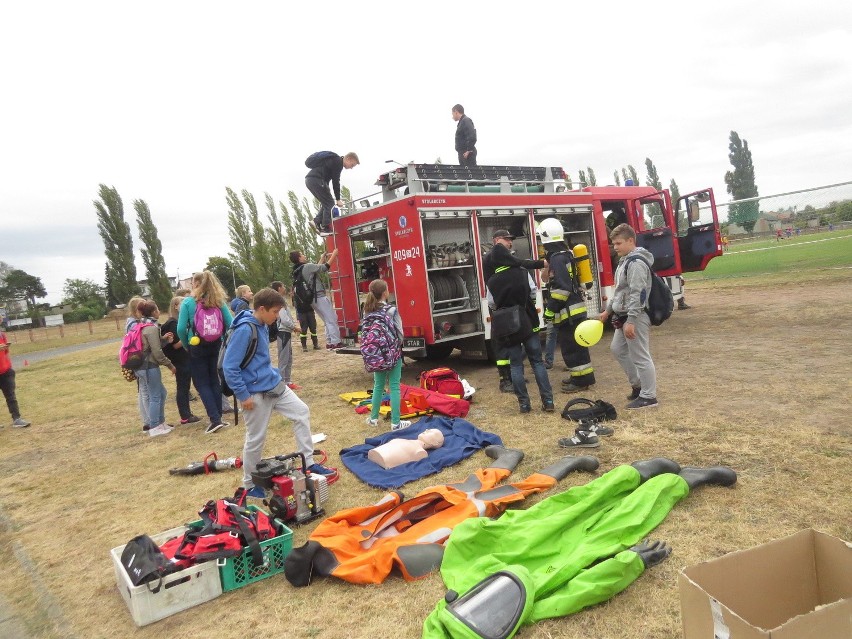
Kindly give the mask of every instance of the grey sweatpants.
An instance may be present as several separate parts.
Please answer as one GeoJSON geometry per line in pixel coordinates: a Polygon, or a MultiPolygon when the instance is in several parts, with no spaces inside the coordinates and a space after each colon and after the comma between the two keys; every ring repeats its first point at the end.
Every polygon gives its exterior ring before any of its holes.
{"type": "MultiPolygon", "coordinates": [[[[258,463],[261,459],[270,419],[273,411],[292,421],[296,444],[296,451],[304,454],[306,466],[313,465],[313,444],[310,423],[310,412],[308,406],[291,390],[282,382],[274,392],[277,392],[283,388],[283,392],[278,398],[268,393],[257,393],[250,396],[254,401],[254,408],[243,412],[246,430],[243,454],[244,485],[248,490],[253,487],[251,473],[256,470],[258,463]]],[[[291,451],[276,451],[276,454],[283,454],[291,451]]]]}
{"type": "Polygon", "coordinates": [[[292,333],[282,331],[277,338],[278,369],[284,382],[288,384],[292,381],[291,377],[292,371],[292,333]]]}
{"type": "Polygon", "coordinates": [[[331,345],[339,344],[341,341],[339,329],[337,323],[337,316],[328,297],[324,296],[318,296],[312,306],[321,319],[325,326],[326,342],[331,345]]]}
{"type": "Polygon", "coordinates": [[[625,372],[632,387],[637,388],[641,387],[640,396],[644,398],[656,398],[656,372],[649,348],[650,321],[647,314],[643,312],[635,320],[635,339],[627,339],[624,335],[623,328],[615,331],[610,348],[616,359],[625,372]]]}

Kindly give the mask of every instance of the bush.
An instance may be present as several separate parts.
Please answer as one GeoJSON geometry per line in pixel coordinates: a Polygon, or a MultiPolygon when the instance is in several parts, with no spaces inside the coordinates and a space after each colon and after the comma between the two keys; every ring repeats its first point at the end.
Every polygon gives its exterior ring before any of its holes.
{"type": "Polygon", "coordinates": [[[84,321],[100,319],[104,316],[105,309],[101,306],[90,305],[92,306],[82,306],[67,314],[64,317],[65,322],[68,323],[84,322],[84,321]]]}

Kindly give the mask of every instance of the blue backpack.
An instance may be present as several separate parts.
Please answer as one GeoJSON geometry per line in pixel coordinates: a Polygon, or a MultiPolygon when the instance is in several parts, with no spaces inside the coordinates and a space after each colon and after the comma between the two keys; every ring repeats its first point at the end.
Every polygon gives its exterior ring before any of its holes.
{"type": "Polygon", "coordinates": [[[388,311],[390,307],[386,306],[367,314],[363,319],[361,325],[360,351],[362,355],[366,371],[371,372],[387,371],[393,368],[402,356],[402,341],[398,334],[397,328],[388,311]]]}

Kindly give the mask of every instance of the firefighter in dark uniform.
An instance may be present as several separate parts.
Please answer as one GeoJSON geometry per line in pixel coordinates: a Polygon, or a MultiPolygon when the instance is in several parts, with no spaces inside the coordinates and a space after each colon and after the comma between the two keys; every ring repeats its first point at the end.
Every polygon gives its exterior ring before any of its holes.
{"type": "MultiPolygon", "coordinates": [[[[542,260],[521,259],[513,256],[512,249],[512,243],[515,236],[507,230],[501,229],[494,232],[493,237],[493,249],[483,257],[483,281],[487,283],[496,270],[498,264],[512,264],[527,269],[543,269],[546,263],[542,260]]],[[[494,341],[492,343],[495,350],[496,362],[500,380],[500,392],[515,393],[511,377],[511,363],[505,349],[496,345],[494,341]]]]}
{"type": "Polygon", "coordinates": [[[546,251],[548,264],[553,277],[549,300],[544,315],[545,323],[552,323],[554,328],[559,331],[558,339],[565,364],[570,372],[570,377],[562,382],[562,393],[576,393],[587,389],[595,384],[594,369],[591,364],[589,349],[578,344],[574,337],[574,332],[578,324],[587,319],[587,314],[585,293],[579,281],[573,254],[565,242],[563,228],[558,219],[549,218],[542,221],[538,228],[538,233],[546,251]]]}

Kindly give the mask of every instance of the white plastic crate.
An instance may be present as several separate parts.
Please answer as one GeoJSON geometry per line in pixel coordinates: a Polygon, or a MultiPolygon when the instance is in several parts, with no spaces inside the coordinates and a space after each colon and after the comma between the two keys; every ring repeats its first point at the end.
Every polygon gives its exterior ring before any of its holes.
{"type": "MultiPolygon", "coordinates": [[[[222,595],[222,586],[216,561],[211,561],[201,563],[164,577],[161,588],[156,594],[151,592],[146,584],[133,586],[120,560],[125,545],[110,550],[117,586],[137,626],[144,626],[222,595]]],[[[187,528],[183,526],[152,536],[153,541],[159,545],[171,538],[183,534],[187,528]]]]}

